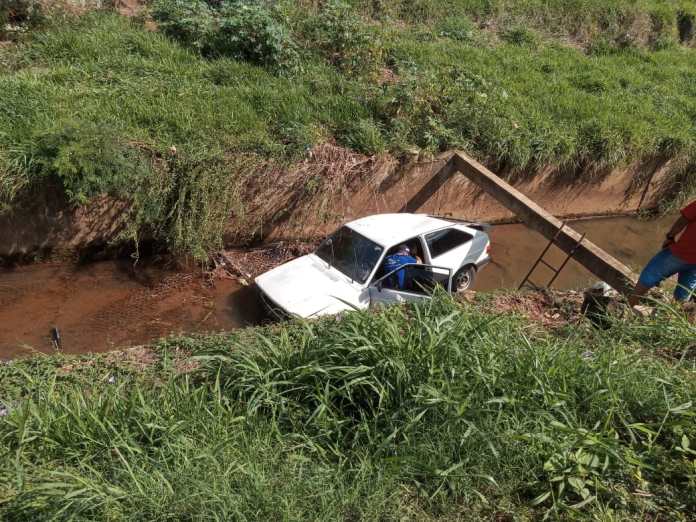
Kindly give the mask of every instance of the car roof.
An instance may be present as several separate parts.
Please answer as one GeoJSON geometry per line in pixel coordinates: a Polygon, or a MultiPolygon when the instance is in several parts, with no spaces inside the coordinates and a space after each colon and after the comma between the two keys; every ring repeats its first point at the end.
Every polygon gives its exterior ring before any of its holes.
{"type": "Polygon", "coordinates": [[[452,222],[432,217],[425,214],[394,213],[372,215],[347,223],[347,226],[371,240],[385,247],[390,247],[401,242],[406,241],[416,236],[453,225],[452,222]]]}

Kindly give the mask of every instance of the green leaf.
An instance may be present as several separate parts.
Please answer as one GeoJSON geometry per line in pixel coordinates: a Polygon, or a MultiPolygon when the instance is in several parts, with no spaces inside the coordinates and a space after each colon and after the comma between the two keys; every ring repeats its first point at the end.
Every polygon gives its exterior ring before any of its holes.
{"type": "Polygon", "coordinates": [[[544,493],[536,497],[536,498],[531,501],[531,506],[536,506],[542,503],[547,499],[550,497],[551,493],[552,492],[548,491],[544,493]]]}
{"type": "Polygon", "coordinates": [[[570,477],[567,479],[570,486],[574,489],[578,492],[579,492],[583,489],[585,485],[585,481],[580,478],[576,477],[570,477]]]}
{"type": "Polygon", "coordinates": [[[669,412],[674,413],[682,413],[689,410],[692,406],[693,403],[690,401],[670,409],[669,412]]]}

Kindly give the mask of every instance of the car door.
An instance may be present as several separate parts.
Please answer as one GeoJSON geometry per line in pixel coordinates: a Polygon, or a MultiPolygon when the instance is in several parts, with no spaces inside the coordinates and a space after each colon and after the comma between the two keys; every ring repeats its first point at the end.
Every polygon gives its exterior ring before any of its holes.
{"type": "Polygon", "coordinates": [[[370,306],[385,305],[419,301],[430,298],[437,287],[441,287],[448,292],[451,286],[452,271],[447,268],[437,266],[421,264],[408,264],[383,276],[371,284],[369,288],[370,306]],[[401,288],[395,287],[393,276],[401,270],[406,270],[405,287],[401,288]]]}
{"type": "Polygon", "coordinates": [[[470,256],[473,244],[473,235],[465,231],[455,227],[450,227],[430,232],[424,236],[430,262],[439,266],[448,267],[454,271],[461,267],[470,256]]]}

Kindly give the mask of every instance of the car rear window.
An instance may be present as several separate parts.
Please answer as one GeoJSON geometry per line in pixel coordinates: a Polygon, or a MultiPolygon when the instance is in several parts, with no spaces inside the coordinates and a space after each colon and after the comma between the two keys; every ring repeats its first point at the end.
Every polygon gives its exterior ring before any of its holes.
{"type": "Polygon", "coordinates": [[[473,236],[467,233],[457,229],[444,229],[425,235],[428,248],[433,259],[438,257],[462,245],[471,240],[473,236]]]}

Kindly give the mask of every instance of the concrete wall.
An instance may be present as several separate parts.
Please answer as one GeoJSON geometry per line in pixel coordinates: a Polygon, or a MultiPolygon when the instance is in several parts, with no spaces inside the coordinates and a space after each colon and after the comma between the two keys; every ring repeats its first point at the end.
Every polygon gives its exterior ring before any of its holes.
{"type": "MultiPolygon", "coordinates": [[[[429,190],[427,184],[449,159],[448,154],[431,162],[410,164],[404,168],[383,169],[367,179],[357,190],[331,193],[330,189],[319,207],[317,200],[303,202],[290,209],[284,219],[275,223],[268,231],[267,239],[311,238],[324,235],[346,221],[369,214],[405,210],[475,220],[495,222],[516,220],[515,215],[469,180],[460,175],[450,178],[443,184],[435,183],[434,190],[429,190]]],[[[527,179],[511,180],[511,185],[557,217],[562,218],[597,215],[625,214],[656,206],[660,197],[660,189],[669,170],[669,162],[655,160],[631,165],[596,174],[594,178],[581,174],[573,176],[548,168],[527,179]]]]}

